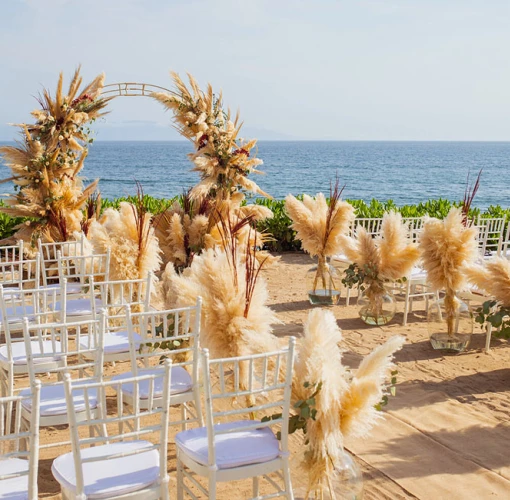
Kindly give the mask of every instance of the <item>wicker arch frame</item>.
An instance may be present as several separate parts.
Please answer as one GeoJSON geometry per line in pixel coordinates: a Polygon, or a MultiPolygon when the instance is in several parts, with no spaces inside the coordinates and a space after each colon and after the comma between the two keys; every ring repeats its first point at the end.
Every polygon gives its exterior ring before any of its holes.
{"type": "Polygon", "coordinates": [[[146,83],[130,82],[123,82],[119,83],[114,83],[102,86],[101,97],[108,98],[113,98],[121,96],[132,97],[151,97],[152,92],[158,92],[163,91],[173,95],[177,95],[174,91],[160,86],[146,83]]]}

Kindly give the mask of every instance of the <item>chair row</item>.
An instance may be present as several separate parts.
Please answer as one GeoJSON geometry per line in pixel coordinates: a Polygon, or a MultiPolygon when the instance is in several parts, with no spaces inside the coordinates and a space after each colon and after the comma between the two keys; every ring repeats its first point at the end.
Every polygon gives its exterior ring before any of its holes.
{"type": "Polygon", "coordinates": [[[38,427],[69,423],[72,452],[59,457],[53,462],[52,473],[61,485],[64,498],[126,498],[168,498],[167,446],[168,442],[169,406],[194,402],[198,428],[180,431],[176,436],[177,456],[177,498],[183,498],[184,493],[195,499],[195,487],[205,493],[204,486],[197,482],[192,473],[206,478],[209,498],[216,498],[216,482],[253,477],[253,496],[259,498],[258,477],[263,475],[277,490],[277,496],[293,498],[289,472],[287,438],[294,341],[290,340],[288,348],[272,353],[211,361],[205,349],[200,356],[204,383],[205,427],[201,416],[198,377],[198,338],[200,302],[194,307],[168,311],[131,314],[127,311],[131,349],[131,373],[118,375],[106,382],[100,374],[102,334],[105,323],[105,314],[95,321],[58,325],[31,325],[24,319],[24,334],[31,384],[17,396],[0,400],[6,407],[0,422],[9,422],[2,430],[11,429],[10,415],[14,415],[16,426],[22,439],[27,439],[27,429],[31,430],[30,464],[22,463],[15,453],[6,457],[17,462],[0,461],[0,491],[5,491],[10,481],[30,489],[29,498],[36,498],[36,476],[38,427]],[[49,370],[62,376],[63,381],[40,384],[36,376],[49,370]],[[49,334],[55,349],[41,352],[35,347],[48,339],[49,334]],[[117,404],[108,411],[107,394],[117,394],[117,404]],[[266,475],[279,470],[280,485],[266,475]],[[280,442],[271,428],[279,425],[280,442]],[[275,418],[254,420],[253,414],[260,417],[269,415],[275,418]],[[138,348],[134,333],[143,337],[138,348]],[[235,399],[235,406],[224,404],[235,399]],[[192,356],[186,360],[185,352],[192,356]]]}

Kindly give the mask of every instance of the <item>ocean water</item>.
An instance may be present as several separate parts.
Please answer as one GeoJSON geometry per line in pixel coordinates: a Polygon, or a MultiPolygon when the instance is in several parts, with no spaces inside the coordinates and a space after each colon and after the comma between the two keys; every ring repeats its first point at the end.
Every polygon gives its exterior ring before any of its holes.
{"type": "MultiPolygon", "coordinates": [[[[252,176],[261,188],[276,198],[282,198],[288,194],[329,192],[330,184],[338,174],[341,185],[345,184],[343,198],[393,200],[398,205],[418,203],[432,198],[463,199],[468,172],[473,183],[479,170],[483,169],[481,184],[474,205],[483,209],[492,204],[510,207],[510,142],[390,142],[296,141],[259,141],[258,156],[265,162],[260,168],[266,175],[252,176]]],[[[89,180],[100,178],[99,186],[103,197],[110,198],[136,193],[135,179],[141,183],[145,193],[157,197],[170,197],[179,194],[198,181],[198,174],[191,171],[192,165],[186,155],[193,150],[187,141],[163,142],[113,142],[97,142],[92,145],[82,173],[89,180]]],[[[9,169],[0,161],[0,179],[9,177],[9,169]]],[[[0,186],[0,194],[12,192],[12,185],[8,183],[0,186]]]]}

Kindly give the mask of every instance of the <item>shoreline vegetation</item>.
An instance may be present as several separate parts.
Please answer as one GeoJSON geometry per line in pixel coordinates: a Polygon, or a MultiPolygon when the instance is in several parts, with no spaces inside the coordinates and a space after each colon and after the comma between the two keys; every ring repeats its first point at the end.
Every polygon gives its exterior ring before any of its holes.
{"type": "MultiPolygon", "coordinates": [[[[387,211],[396,211],[404,217],[421,217],[426,215],[440,219],[445,218],[452,207],[458,207],[462,205],[461,201],[452,201],[440,198],[428,200],[417,204],[397,206],[393,200],[381,201],[374,199],[370,201],[346,199],[354,207],[356,218],[374,218],[382,217],[387,211]]],[[[292,222],[285,210],[285,199],[268,199],[258,198],[252,201],[257,205],[265,206],[273,211],[273,217],[259,221],[257,225],[257,229],[270,235],[271,239],[266,242],[267,249],[273,252],[302,251],[300,241],[296,239],[296,232],[290,227],[292,222]]],[[[142,197],[145,209],[153,215],[157,215],[173,205],[175,201],[182,202],[182,194],[171,198],[156,198],[146,194],[142,197]]],[[[510,207],[505,208],[498,205],[491,205],[484,210],[474,207],[469,210],[469,218],[475,218],[479,216],[484,218],[501,217],[506,217],[505,235],[510,221],[510,207]]],[[[17,226],[29,220],[30,218],[12,217],[4,213],[0,213],[0,239],[8,238],[13,235],[17,226]]],[[[124,200],[133,204],[138,196],[130,196],[101,200],[101,213],[107,208],[111,207],[117,209],[124,200]]],[[[0,199],[0,206],[5,206],[4,202],[0,199]]],[[[297,197],[302,200],[302,195],[297,197]]]]}

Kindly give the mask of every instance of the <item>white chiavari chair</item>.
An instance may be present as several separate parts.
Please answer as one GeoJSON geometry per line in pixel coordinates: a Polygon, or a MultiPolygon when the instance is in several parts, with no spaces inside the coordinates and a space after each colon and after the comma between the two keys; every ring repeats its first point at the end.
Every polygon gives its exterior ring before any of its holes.
{"type": "MultiPolygon", "coordinates": [[[[44,382],[41,387],[40,410],[39,426],[45,427],[69,424],[69,415],[66,407],[65,394],[62,378],[65,374],[74,376],[76,386],[90,382],[101,382],[103,373],[103,352],[102,348],[105,324],[105,313],[101,310],[98,320],[94,320],[60,323],[30,324],[25,318],[23,332],[28,364],[31,387],[39,377],[44,377],[44,382]],[[59,339],[60,345],[53,350],[40,348],[33,349],[37,344],[41,345],[48,337],[59,339]],[[51,381],[48,377],[48,365],[56,356],[63,361],[57,367],[52,367],[51,372],[54,376],[51,381]],[[89,339],[84,346],[83,338],[89,339]]],[[[98,412],[98,395],[90,391],[87,395],[76,391],[74,405],[75,412],[74,417],[78,422],[98,412]]],[[[29,421],[33,410],[29,404],[22,404],[22,417],[25,421],[29,421]]],[[[19,394],[24,395],[29,393],[31,389],[23,389],[19,394]]],[[[44,447],[55,446],[57,443],[50,443],[44,447]]]]}
{"type": "MultiPolygon", "coordinates": [[[[172,405],[179,405],[181,410],[181,420],[170,422],[174,425],[181,425],[184,430],[188,423],[196,422],[203,426],[200,395],[199,372],[199,347],[201,300],[199,297],[195,306],[159,311],[151,311],[144,313],[131,313],[128,308],[126,312],[130,345],[130,372],[114,376],[113,380],[120,380],[145,373],[156,373],[161,369],[160,364],[162,359],[168,358],[172,360],[172,382],[171,389],[172,405]]],[[[127,384],[122,385],[124,402],[134,407],[134,397],[131,386],[127,384]]],[[[143,409],[147,404],[146,388],[142,387],[140,391],[140,404],[143,409]]],[[[156,387],[155,398],[160,400],[160,388],[156,387]]]]}
{"type": "MultiPolygon", "coordinates": [[[[15,377],[29,374],[29,363],[25,344],[22,333],[24,320],[32,324],[49,322],[55,320],[53,311],[60,303],[61,292],[56,289],[46,289],[20,290],[14,295],[0,285],[0,318],[4,342],[0,347],[0,379],[1,395],[6,396],[14,395],[15,377]]],[[[42,351],[56,353],[53,357],[46,359],[47,369],[59,366],[62,360],[57,353],[60,348],[60,344],[57,339],[49,337],[31,346],[35,352],[42,351]]],[[[63,290],[65,295],[65,283],[62,283],[63,290]]]]}
{"type": "Polygon", "coordinates": [[[501,256],[502,254],[504,242],[504,234],[506,217],[494,218],[484,218],[479,215],[476,224],[478,231],[479,251],[481,258],[489,259],[495,256],[501,256]]]}
{"type": "Polygon", "coordinates": [[[0,246],[0,262],[13,262],[25,259],[24,258],[24,244],[23,240],[18,240],[17,244],[0,246]]]}
{"type": "Polygon", "coordinates": [[[0,499],[22,499],[35,500],[38,496],[37,478],[38,474],[39,444],[39,418],[40,382],[37,380],[29,397],[31,406],[35,410],[32,416],[28,430],[22,430],[21,413],[21,406],[25,396],[16,396],[0,397],[0,499]]]}
{"type": "Polygon", "coordinates": [[[206,426],[179,432],[176,436],[177,458],[177,499],[182,500],[185,493],[194,499],[198,498],[193,491],[199,490],[211,499],[216,499],[216,483],[242,479],[253,478],[253,498],[273,498],[279,496],[293,499],[289,467],[288,428],[294,346],[295,339],[291,338],[287,348],[280,351],[249,356],[211,360],[206,349],[202,354],[204,379],[206,426]],[[276,489],[275,493],[259,497],[259,479],[260,475],[276,489]],[[253,414],[268,416],[270,412],[276,419],[253,420],[253,414]],[[205,477],[208,484],[207,490],[194,476],[205,477]],[[281,434],[279,441],[272,428],[276,424],[281,434]],[[235,402],[235,406],[225,409],[226,404],[235,402]],[[272,472],[278,476],[277,481],[269,476],[272,472]],[[195,488],[190,488],[187,483],[191,483],[195,488]]]}
{"type": "Polygon", "coordinates": [[[70,427],[72,452],[60,456],[55,459],[52,466],[52,473],[61,486],[62,496],[66,499],[104,498],[113,499],[168,499],[169,476],[167,470],[168,428],[171,376],[171,362],[167,359],[159,372],[131,378],[125,382],[132,385],[136,394],[140,385],[148,389],[148,407],[142,410],[138,404],[127,411],[120,386],[122,382],[114,381],[76,385],[66,373],[64,377],[67,411],[70,416],[70,427]],[[75,417],[80,409],[76,402],[79,394],[96,393],[100,411],[98,416],[86,409],[87,417],[78,421],[75,417]],[[117,392],[118,396],[115,415],[108,415],[106,405],[106,391],[117,392]],[[92,425],[101,426],[105,431],[97,436],[84,437],[80,429],[92,425]],[[153,405],[155,386],[161,387],[161,405],[153,405]]]}
{"type": "Polygon", "coordinates": [[[40,257],[37,252],[34,259],[22,259],[11,261],[0,261],[0,284],[4,287],[5,293],[9,292],[15,295],[17,290],[28,289],[34,289],[39,287],[40,257]]]}
{"type": "MultiPolygon", "coordinates": [[[[85,255],[85,237],[82,233],[80,238],[71,241],[61,242],[51,242],[43,243],[41,239],[38,239],[38,250],[41,257],[41,265],[42,287],[58,287],[60,277],[58,265],[58,253],[63,256],[81,256],[85,255]]],[[[68,281],[68,288],[67,292],[70,294],[77,294],[81,293],[81,288],[80,283],[74,283],[68,281]]]]}
{"type": "Polygon", "coordinates": [[[108,281],[109,276],[110,254],[109,250],[106,254],[96,254],[80,256],[64,256],[57,250],[59,280],[67,279],[67,287],[71,283],[80,285],[81,295],[67,297],[66,310],[66,317],[61,318],[62,321],[95,318],[97,310],[101,307],[102,302],[96,284],[103,281],[108,281]]]}
{"type": "MultiPolygon", "coordinates": [[[[98,289],[101,302],[101,307],[106,313],[106,329],[104,337],[104,362],[126,361],[130,359],[130,348],[126,310],[126,306],[133,313],[150,311],[150,298],[152,290],[152,275],[149,273],[146,279],[112,281],[94,282],[94,286],[98,289]]],[[[140,347],[141,335],[133,333],[135,349],[140,347]]]]}

